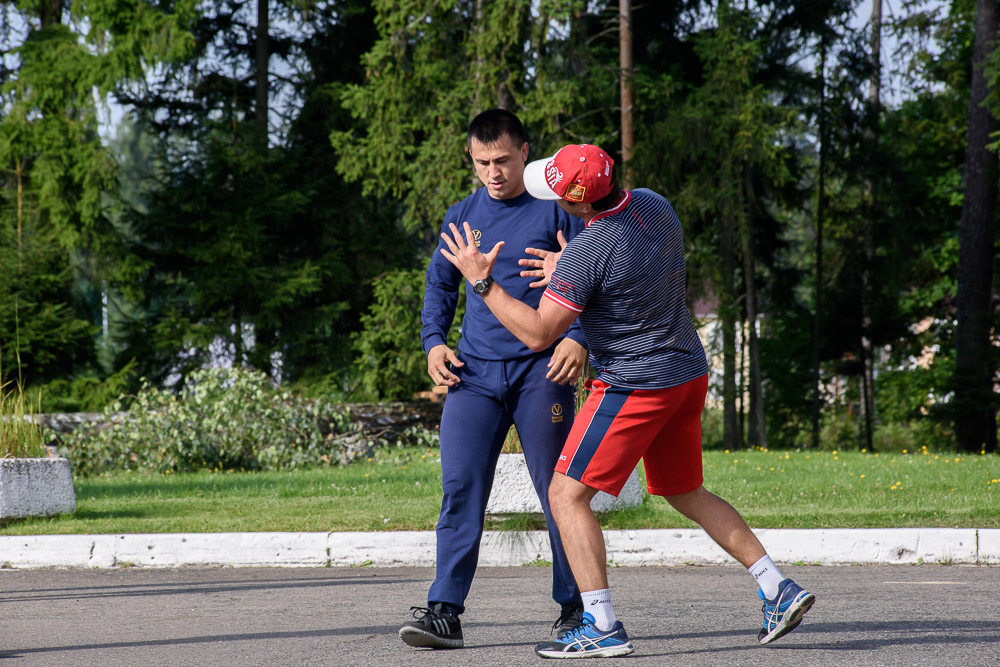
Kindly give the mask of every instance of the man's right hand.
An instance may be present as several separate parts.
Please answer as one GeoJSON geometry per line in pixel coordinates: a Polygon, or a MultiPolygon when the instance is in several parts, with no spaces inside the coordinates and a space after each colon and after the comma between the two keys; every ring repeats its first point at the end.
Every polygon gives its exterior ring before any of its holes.
{"type": "Polygon", "coordinates": [[[533,267],[533,268],[520,271],[520,277],[531,277],[539,279],[529,284],[531,288],[548,286],[549,282],[563,251],[568,243],[562,231],[557,230],[557,240],[560,246],[560,250],[556,252],[528,247],[525,252],[536,256],[541,259],[519,259],[519,265],[533,267]]]}
{"type": "Polygon", "coordinates": [[[460,367],[464,365],[459,359],[453,350],[446,345],[441,344],[431,348],[428,354],[428,374],[436,386],[454,386],[460,382],[460,378],[451,371],[448,366],[449,363],[456,367],[460,367]]]}

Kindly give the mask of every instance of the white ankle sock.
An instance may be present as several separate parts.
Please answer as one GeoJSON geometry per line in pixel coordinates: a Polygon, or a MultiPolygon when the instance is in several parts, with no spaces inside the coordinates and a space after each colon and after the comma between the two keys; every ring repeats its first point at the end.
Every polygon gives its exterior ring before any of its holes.
{"type": "Polygon", "coordinates": [[[610,630],[617,620],[611,600],[609,588],[599,590],[581,593],[584,610],[584,612],[589,612],[595,619],[594,624],[600,630],[605,631],[610,630]]]}
{"type": "Polygon", "coordinates": [[[757,561],[748,569],[767,599],[772,600],[778,595],[779,585],[784,578],[780,571],[769,556],[765,555],[757,561]]]}

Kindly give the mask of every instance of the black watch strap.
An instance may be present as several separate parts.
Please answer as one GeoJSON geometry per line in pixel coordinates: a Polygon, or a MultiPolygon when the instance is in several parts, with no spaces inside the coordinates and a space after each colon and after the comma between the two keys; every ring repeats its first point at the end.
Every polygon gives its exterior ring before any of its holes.
{"type": "Polygon", "coordinates": [[[483,279],[475,281],[473,285],[473,290],[476,294],[485,295],[494,283],[494,278],[490,275],[483,279]]]}

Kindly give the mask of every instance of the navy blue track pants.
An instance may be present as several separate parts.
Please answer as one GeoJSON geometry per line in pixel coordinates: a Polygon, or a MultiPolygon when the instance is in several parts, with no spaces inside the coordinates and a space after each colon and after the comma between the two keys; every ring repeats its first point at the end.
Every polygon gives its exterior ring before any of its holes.
{"type": "Polygon", "coordinates": [[[464,366],[451,369],[462,381],[449,390],[443,411],[440,429],[443,496],[440,518],[436,528],[437,546],[436,578],[428,593],[428,603],[445,602],[462,610],[477,568],[486,505],[490,495],[497,461],[506,435],[512,423],[517,428],[528,468],[546,518],[553,556],[553,598],[558,604],[579,603],[580,597],[549,508],[548,491],[555,465],[573,423],[574,409],[574,389],[572,385],[559,385],[545,378],[551,353],[546,352],[526,358],[504,361],[486,361],[463,355],[464,366]]]}

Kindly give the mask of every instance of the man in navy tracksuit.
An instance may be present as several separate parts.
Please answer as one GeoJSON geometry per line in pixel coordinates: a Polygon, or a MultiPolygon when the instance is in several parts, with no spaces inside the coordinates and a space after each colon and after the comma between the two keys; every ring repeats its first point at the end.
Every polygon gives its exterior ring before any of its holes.
{"type": "MultiPolygon", "coordinates": [[[[554,627],[560,632],[576,626],[582,616],[581,599],[549,509],[548,489],[559,454],[574,421],[574,385],[587,358],[583,335],[576,324],[545,351],[534,353],[503,327],[484,304],[480,295],[487,293],[494,280],[518,298],[537,307],[542,293],[523,272],[522,262],[513,258],[497,262],[489,280],[467,285],[461,273],[436,250],[429,266],[422,317],[421,345],[428,356],[428,373],[436,385],[449,387],[440,425],[443,498],[437,530],[437,574],[428,594],[428,607],[413,607],[415,620],[402,625],[398,636],[410,646],[453,649],[464,645],[460,619],[477,565],[485,511],[500,450],[512,422],[517,429],[531,476],[547,521],[553,556],[553,598],[562,608],[554,627]],[[468,299],[457,351],[447,347],[447,333],[453,322],[459,290],[464,285],[468,299]]],[[[583,229],[582,221],[565,213],[554,202],[535,199],[525,191],[522,175],[529,150],[520,121],[510,111],[495,109],[478,114],[468,129],[468,148],[482,187],[448,210],[442,228],[469,222],[479,243],[489,248],[502,239],[512,249],[538,248],[556,250],[583,229]]]]}

